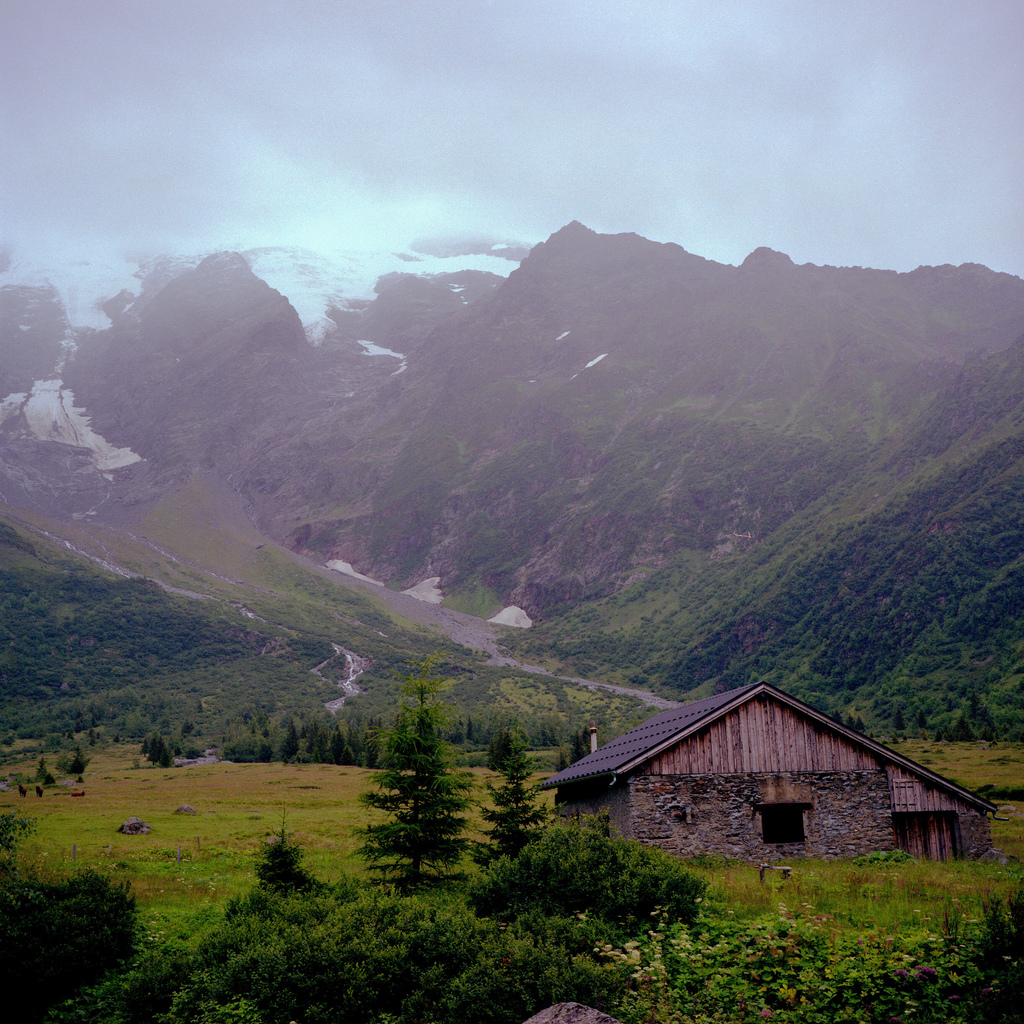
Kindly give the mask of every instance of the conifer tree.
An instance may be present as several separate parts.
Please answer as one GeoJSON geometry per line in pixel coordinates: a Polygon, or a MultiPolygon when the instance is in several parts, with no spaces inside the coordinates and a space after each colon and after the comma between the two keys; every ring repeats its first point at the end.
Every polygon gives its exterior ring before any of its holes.
{"type": "Polygon", "coordinates": [[[529,783],[532,767],[526,752],[528,748],[516,722],[509,730],[505,756],[497,766],[502,776],[502,783],[498,787],[489,782],[485,786],[492,796],[493,808],[481,808],[481,814],[485,821],[492,826],[486,833],[491,840],[490,844],[480,844],[474,858],[483,865],[504,856],[515,859],[547,818],[547,809],[537,803],[539,785],[529,783]]]}
{"type": "Polygon", "coordinates": [[[402,705],[393,727],[378,736],[381,770],[374,775],[375,790],[359,795],[363,805],[387,812],[389,821],[357,829],[355,834],[365,840],[360,853],[369,861],[371,869],[409,889],[449,876],[467,848],[465,813],[471,802],[472,774],[456,769],[454,747],[441,736],[451,711],[441,700],[448,681],[434,675],[435,656],[422,662],[414,663],[416,674],[401,677],[404,683],[402,705]]]}
{"type": "Polygon", "coordinates": [[[302,853],[301,848],[286,831],[284,813],[282,813],[281,827],[275,842],[263,846],[258,855],[256,865],[256,876],[261,887],[284,894],[295,892],[306,892],[316,887],[317,881],[302,865],[302,853]]]}

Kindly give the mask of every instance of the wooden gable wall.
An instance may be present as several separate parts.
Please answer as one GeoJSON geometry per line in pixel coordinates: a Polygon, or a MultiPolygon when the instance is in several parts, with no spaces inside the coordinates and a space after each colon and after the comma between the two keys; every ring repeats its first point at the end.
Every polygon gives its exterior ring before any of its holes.
{"type": "Polygon", "coordinates": [[[644,770],[644,774],[669,775],[759,773],[868,770],[881,768],[881,764],[872,752],[851,742],[839,733],[803,716],[767,697],[759,697],[746,703],[651,759],[644,770]]]}
{"type": "Polygon", "coordinates": [[[925,780],[898,765],[888,765],[887,770],[892,801],[892,809],[894,813],[914,813],[944,811],[955,811],[961,815],[977,810],[953,794],[928,784],[925,780]]]}

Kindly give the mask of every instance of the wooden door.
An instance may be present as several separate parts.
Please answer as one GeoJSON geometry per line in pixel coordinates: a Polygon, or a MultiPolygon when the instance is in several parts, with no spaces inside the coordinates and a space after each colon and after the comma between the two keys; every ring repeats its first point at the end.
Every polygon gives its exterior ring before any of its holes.
{"type": "Polygon", "coordinates": [[[916,857],[945,860],[959,856],[957,813],[947,811],[893,813],[894,836],[896,847],[916,857]]]}

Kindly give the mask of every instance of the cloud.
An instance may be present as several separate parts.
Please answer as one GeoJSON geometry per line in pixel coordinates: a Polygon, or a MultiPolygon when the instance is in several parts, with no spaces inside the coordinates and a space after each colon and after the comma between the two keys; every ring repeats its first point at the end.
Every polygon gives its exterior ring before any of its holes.
{"type": "Polygon", "coordinates": [[[140,244],[290,243],[401,247],[416,235],[472,231],[539,240],[573,218],[603,231],[636,231],[732,263],[763,243],[805,261],[911,268],[921,263],[976,261],[1022,275],[1022,122],[1024,7],[996,2],[862,2],[837,8],[810,2],[650,3],[420,2],[115,2],[73,5],[56,0],[9,0],[0,57],[5,158],[0,174],[0,231],[16,240],[48,234],[140,244]]]}

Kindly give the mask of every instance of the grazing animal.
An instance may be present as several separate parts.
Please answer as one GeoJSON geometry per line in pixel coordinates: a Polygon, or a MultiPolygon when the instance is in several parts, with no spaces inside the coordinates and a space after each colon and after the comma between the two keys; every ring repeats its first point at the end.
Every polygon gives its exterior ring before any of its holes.
{"type": "Polygon", "coordinates": [[[18,787],[19,793],[22,798],[26,797],[28,792],[27,788],[23,785],[19,784],[18,787]]]}
{"type": "Polygon", "coordinates": [[[72,791],[71,794],[72,797],[85,797],[85,790],[80,791],[72,791]]]}
{"type": "Polygon", "coordinates": [[[41,798],[43,795],[43,791],[42,786],[36,785],[35,789],[36,791],[37,797],[41,798]]]}

